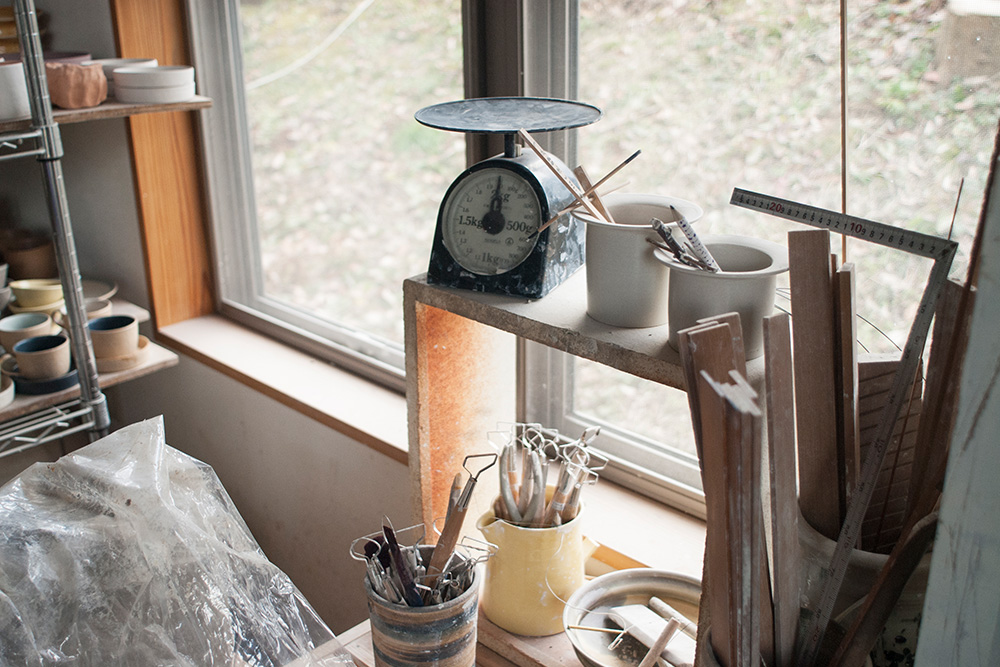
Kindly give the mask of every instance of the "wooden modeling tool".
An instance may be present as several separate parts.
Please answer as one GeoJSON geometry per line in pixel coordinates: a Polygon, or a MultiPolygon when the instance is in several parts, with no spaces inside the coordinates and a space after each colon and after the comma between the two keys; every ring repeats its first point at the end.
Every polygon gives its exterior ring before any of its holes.
{"type": "Polygon", "coordinates": [[[600,198],[596,190],[605,183],[639,155],[642,150],[637,150],[602,178],[595,184],[591,185],[588,177],[583,167],[579,166],[573,170],[583,190],[580,197],[554,215],[539,228],[537,233],[541,232],[555,222],[560,216],[573,209],[582,205],[582,198],[587,198],[600,212],[608,222],[615,222],[600,198]]]}
{"type": "Polygon", "coordinates": [[[530,135],[525,129],[519,129],[518,134],[522,140],[539,158],[590,214],[598,220],[605,221],[603,215],[597,210],[588,197],[584,196],[582,192],[569,180],[562,173],[550,159],[544,150],[530,135]]]}
{"type": "Polygon", "coordinates": [[[457,544],[471,497],[479,476],[497,462],[498,455],[494,453],[467,455],[463,462],[463,467],[469,473],[469,477],[458,500],[446,520],[440,536],[434,549],[429,563],[427,567],[427,577],[425,583],[428,588],[434,589],[438,578],[448,565],[457,544]],[[474,471],[468,469],[469,461],[485,458],[491,459],[488,463],[474,471]]]}

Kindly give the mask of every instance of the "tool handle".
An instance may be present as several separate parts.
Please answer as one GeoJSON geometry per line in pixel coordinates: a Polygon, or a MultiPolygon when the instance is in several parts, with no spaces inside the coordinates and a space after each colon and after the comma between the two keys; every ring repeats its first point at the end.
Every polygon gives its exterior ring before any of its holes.
{"type": "Polygon", "coordinates": [[[453,553],[461,531],[467,509],[467,505],[458,504],[453,510],[451,514],[446,520],[440,537],[433,551],[430,562],[427,568],[426,586],[433,589],[439,576],[443,571],[453,553]]]}

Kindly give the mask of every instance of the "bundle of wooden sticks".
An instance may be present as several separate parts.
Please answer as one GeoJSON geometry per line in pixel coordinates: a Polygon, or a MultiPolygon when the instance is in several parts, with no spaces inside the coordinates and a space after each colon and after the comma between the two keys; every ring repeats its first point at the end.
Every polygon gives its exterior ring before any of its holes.
{"type": "MultiPolygon", "coordinates": [[[[900,358],[857,354],[853,265],[840,265],[830,251],[830,232],[816,229],[788,233],[791,316],[783,312],[765,318],[763,373],[751,387],[743,350],[741,324],[737,313],[722,314],[679,333],[679,347],[702,470],[707,514],[707,537],[701,627],[711,626],[711,647],[723,667],[767,665],[798,667],[801,647],[799,516],[832,541],[837,539],[865,457],[900,358]]],[[[972,307],[974,272],[966,284],[949,280],[938,300],[926,371],[914,377],[910,399],[900,413],[862,525],[860,548],[890,555],[846,636],[816,663],[831,667],[861,667],[907,579],[933,539],[936,513],[956,406],[958,380],[972,307]]]]}

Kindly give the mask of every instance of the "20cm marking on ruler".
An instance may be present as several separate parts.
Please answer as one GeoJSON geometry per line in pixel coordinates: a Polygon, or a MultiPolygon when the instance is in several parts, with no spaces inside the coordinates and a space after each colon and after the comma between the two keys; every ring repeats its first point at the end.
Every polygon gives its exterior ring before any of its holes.
{"type": "Polygon", "coordinates": [[[865,241],[934,259],[932,268],[906,343],[880,420],[876,437],[870,446],[846,513],[831,561],[829,575],[824,583],[816,610],[804,635],[796,663],[801,667],[813,667],[845,574],[850,554],[856,543],[895,425],[912,384],[933,317],[937,298],[945,283],[958,246],[956,242],[786,200],[734,188],[730,204],[777,216],[816,227],[829,229],[865,241]]]}
{"type": "Polygon", "coordinates": [[[876,244],[933,259],[941,258],[954,253],[957,244],[952,241],[913,231],[902,229],[881,223],[736,188],[733,192],[730,204],[753,210],[758,210],[779,217],[816,227],[823,228],[876,244]]]}

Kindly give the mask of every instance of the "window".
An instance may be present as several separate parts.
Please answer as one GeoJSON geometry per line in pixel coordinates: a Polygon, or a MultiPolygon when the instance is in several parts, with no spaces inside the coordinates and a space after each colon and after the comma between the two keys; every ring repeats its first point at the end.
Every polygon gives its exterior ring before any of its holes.
{"type": "MultiPolygon", "coordinates": [[[[191,3],[197,65],[216,103],[204,139],[214,159],[209,172],[226,312],[286,336],[390,384],[402,386],[401,280],[424,271],[439,198],[466,163],[466,136],[419,127],[411,116],[422,106],[473,94],[573,97],[603,108],[604,118],[592,126],[539,138],[572,165],[580,164],[598,178],[639,148],[643,154],[609,184],[635,192],[667,193],[697,202],[706,213],[695,225],[702,233],[739,233],[783,242],[790,224],[727,205],[733,187],[744,187],[834,210],[845,204],[851,214],[947,236],[960,183],[965,182],[953,233],[962,245],[954,274],[961,276],[980,205],[999,107],[997,63],[978,72],[956,49],[975,43],[940,3],[851,2],[847,28],[847,118],[841,111],[840,2],[692,0],[677,2],[582,0],[432,3],[229,0],[223,3],[191,3]],[[524,46],[511,56],[508,46],[520,26],[524,46]],[[496,52],[497,43],[508,51],[485,64],[475,54],[496,52]],[[846,126],[846,169],[842,170],[842,119],[846,126]],[[247,118],[246,128],[226,121],[247,118]]],[[[600,441],[629,485],[698,514],[701,485],[684,394],[526,343],[523,365],[529,418],[573,435],[594,422],[603,425],[600,441]]],[[[881,353],[902,344],[926,277],[926,265],[853,241],[847,258],[858,265],[862,349],[881,353]]],[[[471,139],[468,154],[480,159],[491,153],[471,139]]],[[[786,304],[787,290],[780,288],[778,306],[786,304]]]]}
{"type": "Polygon", "coordinates": [[[440,194],[465,164],[464,136],[419,127],[412,116],[420,106],[462,97],[461,13],[453,3],[391,3],[372,0],[285,2],[274,0],[230,0],[222,3],[193,3],[196,63],[216,101],[205,137],[212,159],[209,167],[223,312],[391,386],[402,389],[402,279],[424,271],[440,194]]]}
{"type": "MultiPolygon", "coordinates": [[[[728,206],[733,187],[741,187],[836,210],[841,209],[840,3],[828,0],[818,3],[754,2],[616,2],[612,0],[580,0],[578,97],[605,110],[601,121],[577,132],[577,160],[596,178],[639,148],[644,152],[608,186],[627,182],[626,191],[671,194],[699,203],[706,213],[695,225],[699,232],[744,234],[784,242],[790,223],[728,206]]],[[[849,4],[847,31],[848,76],[846,202],[850,214],[947,237],[962,179],[964,187],[952,234],[962,245],[952,275],[963,277],[982,198],[1000,106],[998,64],[975,66],[976,53],[959,53],[978,41],[939,3],[887,3],[868,0],[849,4]]],[[[593,422],[602,424],[602,444],[614,453],[618,472],[634,486],[698,513],[700,487],[685,395],[590,362],[542,351],[533,355],[535,374],[527,386],[539,389],[528,405],[550,398],[539,418],[570,434],[593,422]]],[[[930,263],[852,240],[847,257],[858,269],[859,339],[862,351],[889,352],[904,344],[930,263]]],[[[787,307],[787,291],[779,286],[777,307],[787,307]]]]}

